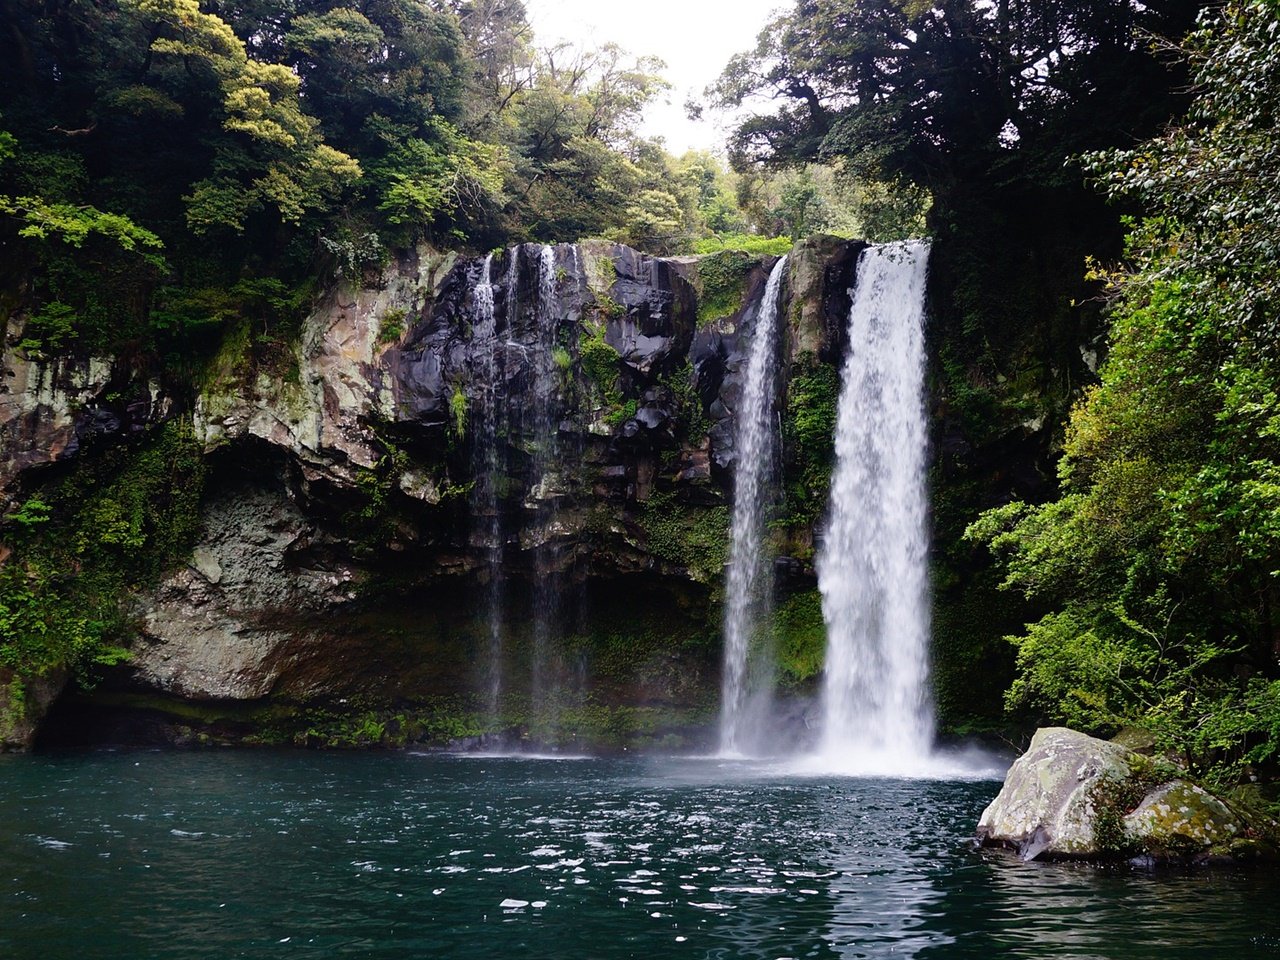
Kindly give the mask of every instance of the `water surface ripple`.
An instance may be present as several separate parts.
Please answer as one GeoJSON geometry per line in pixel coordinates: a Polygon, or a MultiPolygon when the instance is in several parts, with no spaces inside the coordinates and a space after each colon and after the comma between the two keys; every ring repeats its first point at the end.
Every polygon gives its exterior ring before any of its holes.
{"type": "Polygon", "coordinates": [[[0,956],[26,958],[372,957],[377,958],[692,958],[965,957],[1178,958],[1280,956],[1280,880],[1270,873],[1117,875],[1089,868],[1026,865],[969,846],[971,829],[997,783],[811,778],[768,775],[752,766],[708,760],[540,760],[385,754],[210,752],[0,758],[0,956]]]}

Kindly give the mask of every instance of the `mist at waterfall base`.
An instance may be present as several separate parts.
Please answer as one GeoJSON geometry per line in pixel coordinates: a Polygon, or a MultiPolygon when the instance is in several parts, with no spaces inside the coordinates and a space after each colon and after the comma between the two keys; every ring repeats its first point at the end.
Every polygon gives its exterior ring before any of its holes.
{"type": "Polygon", "coordinates": [[[973,823],[999,787],[994,783],[749,775],[744,765],[673,759],[530,760],[392,753],[195,751],[0,758],[0,955],[18,960],[214,960],[279,957],[420,960],[690,958],[747,960],[863,958],[1192,960],[1280,955],[1280,876],[1264,871],[1131,872],[1031,863],[971,845],[973,823]]]}

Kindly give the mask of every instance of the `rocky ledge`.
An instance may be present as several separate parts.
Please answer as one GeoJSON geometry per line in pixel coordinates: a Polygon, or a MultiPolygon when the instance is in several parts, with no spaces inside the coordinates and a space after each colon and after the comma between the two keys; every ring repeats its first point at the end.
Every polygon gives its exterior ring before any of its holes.
{"type": "MultiPolygon", "coordinates": [[[[319,299],[295,337],[264,347],[247,317],[233,322],[201,375],[172,383],[152,382],[126,358],[40,357],[24,350],[23,316],[11,316],[0,356],[0,516],[28,501],[58,505],[70,480],[93,492],[165,442],[179,445],[201,464],[181,543],[119,589],[117,645],[129,653],[94,666],[92,683],[78,690],[63,662],[8,675],[0,662],[0,750],[71,743],[244,742],[343,745],[441,744],[494,735],[605,748],[699,743],[711,729],[718,686],[719,587],[727,557],[735,425],[755,323],[775,258],[728,251],[703,257],[654,258],[609,242],[526,245],[479,257],[421,247],[401,252],[374,275],[342,280],[319,299]]],[[[820,503],[831,454],[828,431],[801,428],[832,419],[860,242],[819,236],[798,244],[791,254],[776,354],[780,427],[790,437],[778,479],[820,503]]],[[[783,625],[811,648],[821,635],[811,559],[818,511],[793,508],[778,539],[780,608],[798,596],[783,625]]],[[[796,683],[813,680],[815,654],[796,655],[796,683]]],[[[16,555],[0,530],[0,570],[16,555]]]]}
{"type": "Polygon", "coordinates": [[[977,829],[982,845],[1014,849],[1023,860],[1133,861],[1137,864],[1232,862],[1275,858],[1280,851],[1276,844],[1279,825],[1239,804],[1214,795],[1189,780],[1184,772],[1168,762],[1140,754],[1117,742],[1101,740],[1066,728],[1043,728],[1036,733],[1027,752],[1014,763],[997,798],[984,810],[977,829]]]}

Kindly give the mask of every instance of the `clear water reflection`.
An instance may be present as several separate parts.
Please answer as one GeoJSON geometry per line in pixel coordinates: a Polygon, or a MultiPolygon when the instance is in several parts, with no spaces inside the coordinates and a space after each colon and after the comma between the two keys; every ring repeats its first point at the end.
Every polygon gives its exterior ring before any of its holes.
{"type": "Polygon", "coordinates": [[[967,839],[980,811],[998,787],[992,782],[847,780],[765,775],[757,768],[703,760],[545,760],[398,755],[233,752],[112,754],[59,758],[9,758],[0,763],[0,956],[54,958],[417,957],[698,958],[970,957],[1177,958],[1280,956],[1280,879],[1272,874],[1124,875],[1090,869],[1027,865],[972,849],[967,839]]]}

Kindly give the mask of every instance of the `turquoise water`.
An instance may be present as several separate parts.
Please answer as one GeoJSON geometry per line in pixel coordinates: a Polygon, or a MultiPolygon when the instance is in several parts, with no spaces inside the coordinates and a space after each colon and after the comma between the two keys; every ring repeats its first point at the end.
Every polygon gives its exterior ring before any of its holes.
{"type": "Polygon", "coordinates": [[[229,751],[0,758],[0,958],[596,958],[969,957],[1180,958],[1280,956],[1280,879],[1273,873],[1128,874],[1081,867],[1029,865],[969,845],[973,825],[998,783],[801,778],[710,760],[556,760],[229,751]]]}

